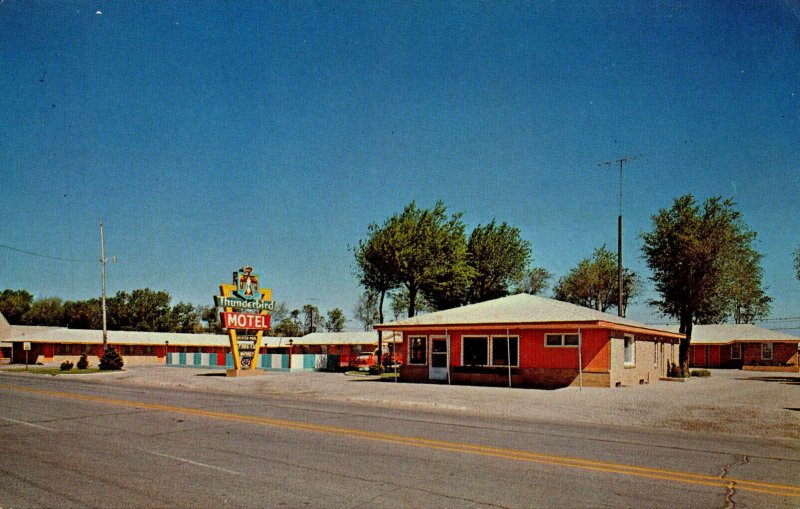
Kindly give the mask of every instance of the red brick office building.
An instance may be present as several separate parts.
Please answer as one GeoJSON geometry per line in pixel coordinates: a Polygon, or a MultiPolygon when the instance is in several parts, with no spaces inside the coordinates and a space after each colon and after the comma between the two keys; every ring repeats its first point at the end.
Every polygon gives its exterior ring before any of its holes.
{"type": "Polygon", "coordinates": [[[401,380],[411,382],[441,381],[457,384],[495,385],[554,388],[576,385],[607,387],[653,382],[666,375],[669,362],[677,363],[680,334],[591,309],[551,299],[525,294],[521,294],[378,325],[375,329],[402,332],[405,353],[404,364],[400,371],[401,380]]]}
{"type": "Polygon", "coordinates": [[[749,324],[721,324],[717,325],[693,325],[691,342],[689,350],[689,363],[691,367],[706,368],[728,368],[739,369],[751,367],[762,367],[781,368],[785,371],[798,372],[798,346],[800,338],[778,331],[772,330],[749,324]]]}

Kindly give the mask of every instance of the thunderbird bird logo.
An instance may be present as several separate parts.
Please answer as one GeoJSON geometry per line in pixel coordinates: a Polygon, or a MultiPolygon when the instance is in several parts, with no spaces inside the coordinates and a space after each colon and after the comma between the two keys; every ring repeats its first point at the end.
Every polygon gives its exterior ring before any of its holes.
{"type": "Polygon", "coordinates": [[[253,268],[250,266],[246,266],[233,273],[233,282],[236,287],[235,293],[241,298],[248,300],[254,300],[258,299],[259,293],[258,284],[259,286],[258,276],[252,273],[253,268]]]}

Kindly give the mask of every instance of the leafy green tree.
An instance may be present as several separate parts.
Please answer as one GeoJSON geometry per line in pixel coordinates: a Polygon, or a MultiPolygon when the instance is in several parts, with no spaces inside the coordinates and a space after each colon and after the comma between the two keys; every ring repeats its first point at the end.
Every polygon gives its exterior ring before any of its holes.
{"type": "Polygon", "coordinates": [[[200,315],[201,309],[189,303],[180,302],[170,309],[169,322],[170,332],[185,333],[195,333],[203,331],[200,322],[200,315]]]}
{"type": "Polygon", "coordinates": [[[35,300],[28,311],[23,315],[22,320],[24,324],[43,326],[53,326],[51,327],[63,326],[65,322],[64,317],[64,308],[62,300],[57,297],[50,297],[35,300]]]}
{"type": "Polygon", "coordinates": [[[217,307],[207,305],[198,307],[198,311],[200,318],[206,325],[203,329],[204,331],[209,333],[220,334],[224,332],[220,319],[219,311],[217,307]]]}
{"type": "Polygon", "coordinates": [[[302,332],[298,318],[299,314],[299,310],[293,310],[290,316],[285,317],[277,324],[273,328],[275,336],[288,337],[298,337],[302,335],[302,332]]]}
{"type": "Polygon", "coordinates": [[[22,324],[23,317],[31,308],[33,301],[33,295],[25,290],[17,290],[5,289],[0,295],[0,311],[9,323],[13,325],[22,324]]]}
{"type": "Polygon", "coordinates": [[[377,293],[367,288],[361,295],[354,310],[354,314],[357,320],[362,324],[364,331],[372,330],[373,325],[381,322],[378,306],[379,297],[377,293]]]}
{"type": "Polygon", "coordinates": [[[130,294],[124,291],[120,291],[113,297],[107,300],[107,320],[108,328],[112,330],[123,330],[161,332],[170,332],[170,295],[165,291],[155,291],[149,288],[133,290],[130,294]]]}
{"type": "MultiPolygon", "coordinates": [[[[400,262],[396,255],[397,248],[396,241],[397,228],[390,226],[390,221],[381,226],[374,223],[370,224],[368,228],[368,236],[366,240],[361,240],[354,250],[356,265],[355,271],[361,285],[365,288],[365,292],[357,310],[359,317],[365,325],[365,330],[376,322],[384,323],[384,303],[388,292],[400,286],[399,272],[400,262]],[[370,315],[373,306],[377,315],[370,315]]],[[[378,358],[382,360],[383,344],[383,332],[378,330],[378,358]]]]}
{"type": "Polygon", "coordinates": [[[326,331],[331,332],[342,332],[345,326],[346,320],[345,316],[343,312],[340,308],[335,308],[328,311],[327,314],[327,318],[324,323],[324,327],[326,331]]]}
{"type": "MultiPolygon", "coordinates": [[[[394,319],[396,320],[407,317],[407,311],[409,307],[409,291],[404,287],[401,288],[391,293],[390,298],[390,307],[394,319]]],[[[417,300],[414,306],[418,314],[432,312],[434,309],[421,293],[417,295],[417,300]]]]}
{"type": "Polygon", "coordinates": [[[289,312],[288,307],[284,302],[276,301],[275,300],[273,309],[270,313],[272,321],[278,323],[289,316],[289,312]]]}
{"type": "Polygon", "coordinates": [[[397,229],[390,228],[388,220],[382,227],[374,223],[369,225],[367,239],[360,241],[354,252],[356,264],[356,274],[361,284],[369,294],[365,294],[365,298],[377,297],[376,307],[378,316],[377,320],[380,324],[384,321],[383,307],[387,293],[400,285],[398,274],[399,270],[399,261],[396,256],[396,241],[393,237],[397,229]]]}
{"type": "Polygon", "coordinates": [[[726,276],[722,294],[728,297],[722,305],[726,311],[726,315],[730,314],[735,323],[753,323],[758,320],[765,318],[769,315],[772,298],[766,295],[763,289],[763,269],[760,264],[763,255],[748,247],[740,250],[730,259],[725,271],[726,276]]]}
{"type": "MultiPolygon", "coordinates": [[[[432,210],[419,209],[414,201],[406,206],[402,212],[389,218],[382,225],[370,224],[367,239],[361,241],[355,249],[356,272],[362,285],[380,295],[378,307],[381,323],[383,320],[383,305],[387,292],[401,285],[409,292],[407,316],[415,316],[418,295],[422,294],[437,310],[465,303],[472,270],[467,263],[464,227],[459,213],[448,218],[444,204],[440,200],[432,210]]],[[[382,354],[382,336],[379,332],[379,355],[382,354]]]]}
{"type": "Polygon", "coordinates": [[[282,322],[290,317],[288,307],[284,302],[274,301],[274,308],[270,313],[271,329],[265,333],[270,336],[282,336],[283,334],[277,330],[281,322],[282,322]]]}
{"type": "Polygon", "coordinates": [[[509,226],[505,222],[499,225],[494,221],[484,226],[478,226],[471,232],[467,245],[467,258],[469,266],[474,270],[469,286],[467,300],[473,303],[494,299],[508,295],[514,282],[524,278],[531,259],[531,247],[529,242],[521,239],[519,229],[509,226]]]}
{"type": "Polygon", "coordinates": [[[102,329],[102,321],[101,302],[99,298],[95,298],[81,301],[68,301],[63,304],[63,311],[65,324],[68,328],[75,329],[81,329],[98,330],[102,329]]]}
{"type": "MultiPolygon", "coordinates": [[[[575,268],[571,269],[569,273],[560,279],[554,288],[554,295],[556,299],[595,309],[604,312],[618,305],[618,291],[619,285],[617,257],[604,246],[594,250],[592,257],[581,260],[575,268]]],[[[623,269],[623,309],[627,306],[628,302],[639,293],[641,287],[638,276],[628,269],[623,269]]]]}
{"type": "MultiPolygon", "coordinates": [[[[653,229],[642,234],[644,257],[653,273],[652,279],[660,298],[651,302],[665,315],[679,319],[680,332],[686,336],[680,343],[679,360],[683,372],[688,370],[688,350],[692,335],[693,324],[723,319],[731,308],[732,297],[730,293],[734,281],[748,278],[747,271],[737,269],[750,264],[758,265],[760,258],[752,247],[756,235],[744,222],[739,211],[735,209],[732,200],[714,196],[700,205],[691,194],[676,198],[671,209],[662,209],[652,217],[653,229]]],[[[755,277],[747,285],[761,283],[758,274],[753,273],[750,265],[750,275],[755,277]]]]}
{"type": "Polygon", "coordinates": [[[310,304],[305,304],[302,309],[303,317],[303,335],[317,332],[323,321],[323,318],[318,308],[310,304]]]}
{"type": "Polygon", "coordinates": [[[395,271],[393,276],[407,288],[409,296],[408,318],[416,315],[417,295],[422,293],[430,304],[436,309],[445,309],[466,303],[468,288],[474,272],[467,262],[467,246],[461,214],[454,214],[448,218],[445,205],[439,200],[432,209],[419,209],[414,202],[405,207],[402,213],[389,219],[385,226],[389,233],[390,244],[393,248],[391,261],[395,271]]]}
{"type": "Polygon", "coordinates": [[[514,293],[527,293],[533,295],[541,294],[548,286],[548,282],[552,278],[552,274],[544,268],[539,267],[535,267],[526,271],[524,275],[520,279],[515,282],[514,293]]]}

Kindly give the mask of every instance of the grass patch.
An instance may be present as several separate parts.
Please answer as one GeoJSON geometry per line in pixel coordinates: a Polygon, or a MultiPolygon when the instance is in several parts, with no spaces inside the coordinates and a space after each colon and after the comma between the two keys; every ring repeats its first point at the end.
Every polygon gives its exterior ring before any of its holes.
{"type": "Polygon", "coordinates": [[[74,374],[88,374],[100,372],[100,369],[96,367],[92,367],[85,369],[74,369],[66,371],[62,370],[58,367],[32,367],[28,369],[22,368],[8,369],[4,371],[17,372],[26,372],[36,374],[57,376],[55,375],[74,374]]]}
{"type": "Polygon", "coordinates": [[[347,371],[345,374],[349,376],[353,376],[368,377],[373,378],[377,377],[381,379],[393,379],[399,376],[399,371],[396,375],[393,371],[388,371],[380,375],[372,374],[366,371],[347,371]]]}

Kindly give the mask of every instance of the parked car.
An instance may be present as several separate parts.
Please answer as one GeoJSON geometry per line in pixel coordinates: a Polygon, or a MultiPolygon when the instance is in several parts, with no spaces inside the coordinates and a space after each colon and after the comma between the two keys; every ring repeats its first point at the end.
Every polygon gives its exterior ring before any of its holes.
{"type": "Polygon", "coordinates": [[[353,367],[359,371],[368,371],[370,366],[377,364],[377,355],[370,353],[362,353],[355,358],[353,365],[353,367]]]}

